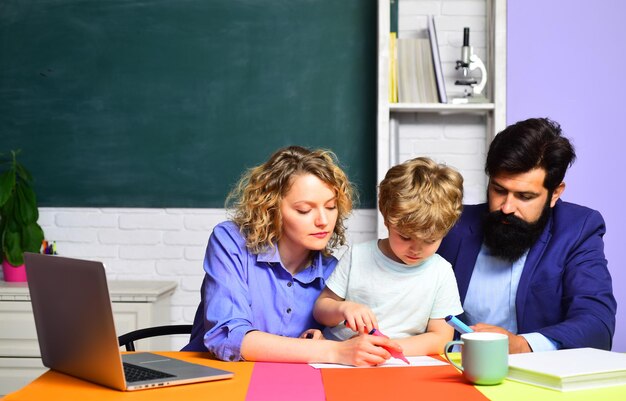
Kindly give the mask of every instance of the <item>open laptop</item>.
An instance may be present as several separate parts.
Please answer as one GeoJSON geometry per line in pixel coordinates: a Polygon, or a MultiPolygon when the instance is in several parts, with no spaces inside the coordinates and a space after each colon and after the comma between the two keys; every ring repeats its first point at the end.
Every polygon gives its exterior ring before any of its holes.
{"type": "Polygon", "coordinates": [[[135,353],[121,355],[116,334],[104,266],[101,262],[73,259],[59,256],[25,253],[25,263],[32,306],[43,364],[51,369],[105,386],[124,391],[136,390],[231,378],[235,375],[231,372],[179,360],[152,353],[135,353]]]}

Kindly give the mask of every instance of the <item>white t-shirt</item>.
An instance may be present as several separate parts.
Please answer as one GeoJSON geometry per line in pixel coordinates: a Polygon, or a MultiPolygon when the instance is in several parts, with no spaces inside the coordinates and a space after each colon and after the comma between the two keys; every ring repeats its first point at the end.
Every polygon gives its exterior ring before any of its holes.
{"type": "MultiPolygon", "coordinates": [[[[418,265],[410,266],[396,262],[384,255],[378,246],[378,239],[365,243],[357,244],[341,258],[336,268],[326,282],[327,287],[340,297],[346,300],[363,304],[369,307],[376,316],[381,332],[392,338],[405,338],[426,332],[429,319],[461,314],[463,310],[460,301],[456,280],[450,264],[439,255],[435,254],[418,265]]],[[[341,324],[335,327],[326,329],[324,333],[327,338],[344,340],[357,334],[341,324]]]]}

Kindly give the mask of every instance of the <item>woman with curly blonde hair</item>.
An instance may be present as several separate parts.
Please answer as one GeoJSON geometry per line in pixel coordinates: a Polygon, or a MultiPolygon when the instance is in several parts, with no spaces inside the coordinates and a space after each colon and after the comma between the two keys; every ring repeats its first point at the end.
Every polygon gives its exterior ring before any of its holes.
{"type": "Polygon", "coordinates": [[[204,261],[205,277],[202,286],[200,304],[195,318],[190,343],[182,350],[207,351],[217,358],[230,361],[248,360],[286,362],[328,362],[357,365],[371,365],[381,363],[391,355],[384,347],[393,349],[399,347],[384,337],[361,336],[342,342],[325,340],[320,332],[321,327],[312,317],[313,305],[338,261],[330,252],[346,242],[344,222],[352,209],[354,194],[353,187],[339,166],[335,155],[327,150],[309,150],[296,145],[276,151],[267,162],[247,170],[227,198],[226,204],[232,219],[218,224],[210,236],[204,261]]]}
{"type": "Polygon", "coordinates": [[[334,206],[337,210],[337,218],[324,254],[329,255],[331,249],[346,243],[344,223],[353,206],[353,189],[344,172],[338,167],[335,155],[329,151],[323,150],[309,151],[301,147],[293,146],[275,153],[266,163],[248,170],[243,176],[227,198],[227,208],[234,209],[233,221],[246,236],[246,245],[251,251],[258,254],[269,248],[274,247],[275,243],[280,240],[282,220],[279,208],[281,200],[291,188],[292,177],[307,174],[314,176],[333,189],[335,193],[334,206]]]}

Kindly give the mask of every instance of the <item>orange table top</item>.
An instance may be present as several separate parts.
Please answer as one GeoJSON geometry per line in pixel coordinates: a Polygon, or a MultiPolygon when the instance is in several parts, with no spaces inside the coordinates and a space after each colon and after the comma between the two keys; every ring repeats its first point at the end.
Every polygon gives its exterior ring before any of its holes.
{"type": "Polygon", "coordinates": [[[191,401],[195,400],[246,401],[266,400],[279,401],[285,400],[314,401],[344,401],[391,400],[396,401],[422,399],[432,400],[501,401],[534,401],[547,400],[580,401],[594,399],[606,401],[626,401],[626,386],[621,386],[564,393],[505,380],[502,384],[494,386],[473,386],[465,382],[458,371],[450,365],[437,366],[337,369],[316,369],[306,364],[271,363],[261,362],[225,362],[209,359],[207,354],[192,352],[157,352],[191,362],[231,371],[236,374],[232,379],[129,392],[118,391],[52,371],[47,372],[22,389],[5,396],[4,401],[31,400],[145,400],[163,399],[191,401]]]}

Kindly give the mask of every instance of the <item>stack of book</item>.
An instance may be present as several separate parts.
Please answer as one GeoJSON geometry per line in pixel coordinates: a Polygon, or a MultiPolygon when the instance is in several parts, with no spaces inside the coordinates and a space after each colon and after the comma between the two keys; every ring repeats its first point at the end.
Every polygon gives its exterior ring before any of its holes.
{"type": "Polygon", "coordinates": [[[398,103],[398,81],[397,75],[398,71],[397,64],[397,32],[390,32],[390,39],[389,43],[390,53],[390,71],[389,78],[390,76],[389,85],[389,103],[398,103]]]}
{"type": "Polygon", "coordinates": [[[398,0],[390,0],[390,36],[389,47],[390,55],[389,59],[390,61],[389,68],[390,66],[389,83],[389,103],[397,103],[398,101],[397,67],[397,46],[398,24],[398,0]]]}
{"type": "Polygon", "coordinates": [[[561,391],[569,391],[621,385],[626,385],[626,354],[590,348],[578,348],[544,352],[509,355],[509,366],[508,379],[561,391]]]}
{"type": "Polygon", "coordinates": [[[431,54],[431,47],[428,39],[416,38],[407,38],[405,39],[398,39],[398,98],[400,103],[438,103],[438,98],[434,70],[431,54]]]}
{"type": "Polygon", "coordinates": [[[390,32],[390,94],[389,99],[391,103],[447,103],[447,99],[441,66],[438,44],[433,16],[429,16],[428,23],[428,38],[398,38],[397,33],[393,31],[395,25],[392,23],[392,32],[390,32]]]}
{"type": "Polygon", "coordinates": [[[430,42],[432,53],[433,66],[434,66],[436,82],[437,83],[438,99],[440,103],[448,103],[445,85],[439,51],[439,47],[435,25],[434,16],[430,15],[428,19],[428,29],[430,42]]]}

